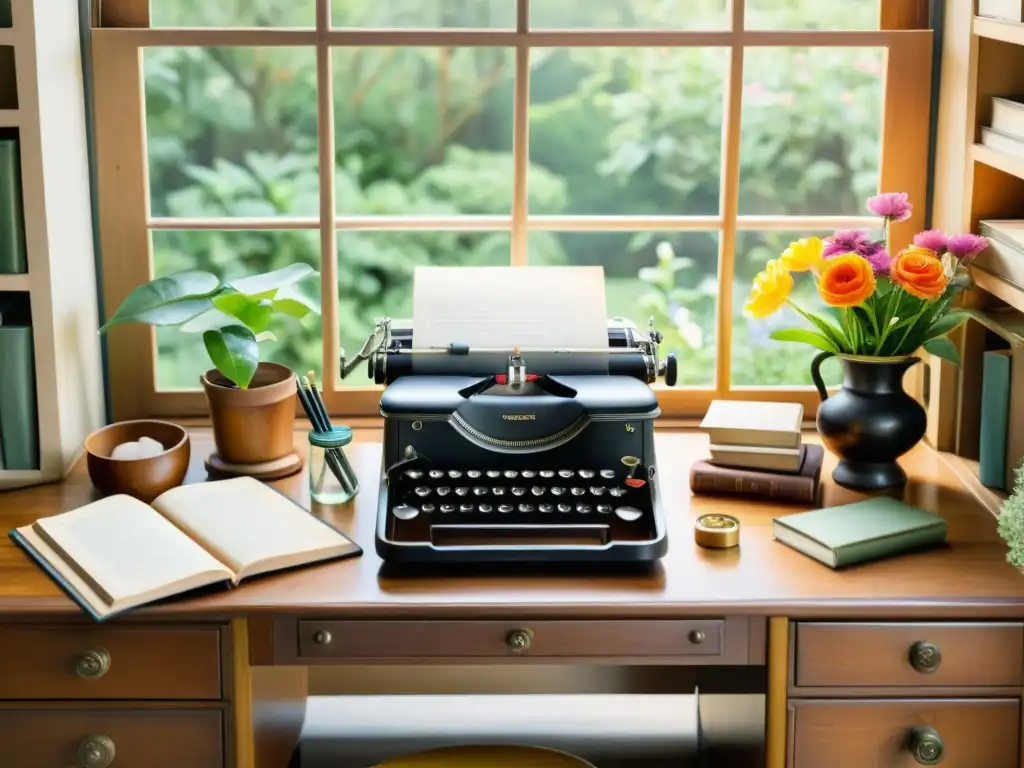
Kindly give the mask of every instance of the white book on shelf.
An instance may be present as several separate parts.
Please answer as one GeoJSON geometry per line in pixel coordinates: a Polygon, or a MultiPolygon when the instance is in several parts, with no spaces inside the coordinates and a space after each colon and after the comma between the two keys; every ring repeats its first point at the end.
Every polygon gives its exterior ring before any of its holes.
{"type": "Polygon", "coordinates": [[[1019,22],[1024,22],[1024,0],[979,0],[977,13],[980,16],[1008,21],[1019,22]]]}
{"type": "Polygon", "coordinates": [[[979,233],[989,239],[989,246],[979,254],[973,265],[1024,289],[1024,220],[981,220],[979,224],[979,233]]]}
{"type": "Polygon", "coordinates": [[[1024,139],[1024,96],[1019,95],[992,96],[992,119],[989,127],[994,131],[1020,139],[1024,139]]]}
{"type": "Polygon", "coordinates": [[[1024,158],[1024,138],[1019,138],[988,127],[982,127],[982,139],[981,144],[993,150],[1011,156],[1024,158]]]}

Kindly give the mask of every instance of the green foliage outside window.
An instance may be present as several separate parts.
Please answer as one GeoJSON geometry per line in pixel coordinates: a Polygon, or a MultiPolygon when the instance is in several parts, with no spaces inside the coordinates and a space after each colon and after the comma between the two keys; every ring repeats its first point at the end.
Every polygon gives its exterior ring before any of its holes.
{"type": "MultiPolygon", "coordinates": [[[[722,112],[727,64],[726,48],[583,48],[531,51],[529,203],[531,214],[707,215],[719,210],[722,112]]],[[[336,210],[340,216],[506,214],[511,211],[514,51],[494,48],[339,48],[334,49],[336,210]]],[[[313,48],[146,48],[146,111],[152,215],[225,217],[316,216],[319,212],[315,56],[313,48]]],[[[746,52],[740,178],[740,214],[863,214],[859,202],[877,191],[881,102],[881,48],[757,48],[746,52]]],[[[710,386],[714,360],[718,233],[532,233],[528,242],[531,264],[601,264],[608,279],[609,315],[626,315],[644,327],[650,314],[681,358],[681,383],[710,386]]],[[[340,231],[338,235],[340,338],[347,351],[358,349],[378,315],[409,316],[412,272],[418,264],[507,264],[508,232],[340,231]]],[[[321,269],[317,231],[155,231],[152,235],[156,275],[187,268],[211,271],[228,279],[303,262],[321,269]]],[[[742,299],[757,268],[784,248],[794,233],[750,231],[736,237],[732,379],[735,384],[809,384],[807,352],[768,340],[770,328],[741,316],[742,299]]],[[[565,3],[555,19],[547,9],[538,22],[563,28],[612,27],[722,28],[727,21],[722,0],[644,0],[565,3]]],[[[404,15],[396,19],[392,2],[346,0],[334,4],[335,26],[508,26],[507,0],[403,4],[404,15]]],[[[153,0],[153,24],[193,26],[313,26],[312,3],[269,0],[232,3],[153,0]]],[[[837,23],[818,0],[751,0],[747,26],[804,29],[837,23]]],[[[158,334],[160,387],[195,387],[204,354],[179,334],[158,334]]],[[[320,318],[309,317],[301,330],[272,345],[268,358],[302,369],[320,366],[320,318]]],[[[844,2],[843,25],[869,29],[877,20],[877,0],[844,2]]]]}

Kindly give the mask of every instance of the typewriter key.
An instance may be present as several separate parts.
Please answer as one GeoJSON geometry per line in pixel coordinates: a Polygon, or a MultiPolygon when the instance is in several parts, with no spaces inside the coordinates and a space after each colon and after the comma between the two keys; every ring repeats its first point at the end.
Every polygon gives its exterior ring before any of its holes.
{"type": "Polygon", "coordinates": [[[449,494],[451,489],[447,487],[441,486],[436,489],[438,496],[445,496],[449,494]]]}
{"type": "Polygon", "coordinates": [[[480,470],[469,470],[466,472],[466,476],[471,479],[475,479],[480,478],[482,474],[480,470]]]}
{"type": "Polygon", "coordinates": [[[479,512],[482,513],[487,514],[491,512],[493,508],[490,504],[480,504],[478,507],[479,512]]]}
{"type": "Polygon", "coordinates": [[[642,515],[641,510],[630,506],[620,506],[615,509],[616,516],[625,521],[630,522],[638,520],[642,515]]]}
{"type": "Polygon", "coordinates": [[[562,470],[558,470],[559,477],[567,479],[573,477],[573,471],[564,469],[562,470]]]}
{"type": "Polygon", "coordinates": [[[534,506],[531,504],[520,504],[518,508],[519,512],[524,513],[530,513],[534,511],[534,506]]]}
{"type": "Polygon", "coordinates": [[[464,513],[468,513],[474,510],[474,505],[470,503],[462,503],[459,508],[460,512],[464,513]]]}
{"type": "Polygon", "coordinates": [[[428,486],[418,486],[414,489],[414,493],[418,496],[422,498],[431,495],[432,489],[428,486]]]}
{"type": "Polygon", "coordinates": [[[429,470],[429,477],[432,479],[439,479],[444,477],[444,472],[441,470],[429,470]]]}
{"type": "Polygon", "coordinates": [[[522,487],[513,487],[511,490],[513,495],[517,496],[521,496],[526,495],[527,489],[522,487]]]}
{"type": "Polygon", "coordinates": [[[497,478],[501,476],[501,470],[486,470],[486,474],[488,478],[497,478]]]}
{"type": "Polygon", "coordinates": [[[578,487],[574,487],[570,489],[573,496],[583,496],[587,491],[583,488],[578,487]]]}
{"type": "Polygon", "coordinates": [[[610,514],[612,511],[612,506],[604,504],[599,504],[596,508],[598,513],[603,514],[610,514]]]}
{"type": "Polygon", "coordinates": [[[546,488],[542,486],[533,486],[531,489],[531,493],[535,496],[542,496],[546,492],[546,488]]]}
{"type": "Polygon", "coordinates": [[[405,472],[406,477],[412,480],[418,480],[423,476],[423,472],[420,470],[410,469],[405,472]]]}
{"type": "Polygon", "coordinates": [[[578,470],[579,478],[586,479],[592,479],[596,474],[594,470],[584,469],[578,470]]]}
{"type": "Polygon", "coordinates": [[[558,511],[562,513],[569,513],[572,509],[572,504],[567,504],[561,503],[557,505],[558,511]]]}
{"type": "Polygon", "coordinates": [[[537,473],[532,470],[524,470],[520,472],[520,476],[525,479],[531,479],[535,477],[537,473]]]}
{"type": "Polygon", "coordinates": [[[491,489],[492,495],[499,496],[504,495],[505,488],[501,486],[496,486],[491,489]]]}
{"type": "Polygon", "coordinates": [[[551,487],[551,493],[555,496],[560,496],[565,493],[565,489],[561,487],[551,487]]]}
{"type": "Polygon", "coordinates": [[[513,470],[505,470],[503,474],[505,478],[511,479],[515,479],[517,476],[517,472],[513,470]]]}
{"type": "Polygon", "coordinates": [[[445,514],[454,512],[457,507],[453,504],[442,504],[440,507],[440,511],[445,514]]]}
{"type": "Polygon", "coordinates": [[[433,503],[422,504],[420,510],[425,514],[431,514],[435,511],[436,507],[433,503]]]}
{"type": "Polygon", "coordinates": [[[458,470],[448,470],[448,477],[452,479],[457,479],[461,478],[463,473],[458,470]]]}
{"type": "Polygon", "coordinates": [[[626,489],[619,487],[613,487],[609,489],[609,494],[614,497],[622,497],[627,493],[626,489]]]}
{"type": "Polygon", "coordinates": [[[503,504],[498,506],[498,510],[500,513],[507,514],[513,511],[514,506],[509,504],[503,504]]]}
{"type": "Polygon", "coordinates": [[[549,503],[543,503],[539,505],[539,511],[546,514],[551,513],[554,509],[554,505],[549,503]]]}
{"type": "Polygon", "coordinates": [[[465,496],[469,494],[470,490],[468,487],[459,487],[455,489],[456,495],[460,496],[465,496]]]}
{"type": "Polygon", "coordinates": [[[481,486],[474,486],[473,491],[474,495],[481,496],[486,495],[488,491],[487,487],[481,486]]]}
{"type": "Polygon", "coordinates": [[[580,514],[589,514],[591,511],[591,506],[587,504],[577,504],[576,511],[580,514]]]}
{"type": "Polygon", "coordinates": [[[398,518],[402,520],[410,520],[416,517],[419,513],[419,508],[409,505],[401,504],[393,507],[393,514],[398,518]]]}
{"type": "Polygon", "coordinates": [[[551,470],[541,470],[539,473],[540,477],[548,479],[555,477],[555,472],[551,470]]]}
{"type": "Polygon", "coordinates": [[[602,495],[606,489],[602,486],[591,486],[589,489],[591,495],[598,496],[602,495]]]}
{"type": "Polygon", "coordinates": [[[606,479],[614,479],[615,475],[614,470],[604,469],[599,472],[601,478],[606,479]]]}

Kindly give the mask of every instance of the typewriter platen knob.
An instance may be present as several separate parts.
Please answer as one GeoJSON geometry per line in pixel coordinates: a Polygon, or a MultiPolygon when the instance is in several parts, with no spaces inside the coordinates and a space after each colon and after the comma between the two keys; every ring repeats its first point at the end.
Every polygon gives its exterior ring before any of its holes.
{"type": "Polygon", "coordinates": [[[665,384],[668,386],[675,386],[677,381],[678,371],[678,363],[675,353],[670,353],[666,356],[664,378],[665,384]]]}

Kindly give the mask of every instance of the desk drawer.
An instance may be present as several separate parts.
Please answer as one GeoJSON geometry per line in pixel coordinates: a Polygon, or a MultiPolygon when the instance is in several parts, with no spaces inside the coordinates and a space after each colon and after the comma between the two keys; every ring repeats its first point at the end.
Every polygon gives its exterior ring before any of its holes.
{"type": "Polygon", "coordinates": [[[844,623],[810,622],[796,624],[794,684],[798,687],[898,687],[902,686],[959,687],[1018,686],[1022,685],[1022,654],[1024,650],[1024,630],[1020,623],[844,623]]]}
{"type": "Polygon", "coordinates": [[[224,765],[223,728],[222,713],[218,710],[155,709],[143,710],[114,709],[16,710],[0,708],[0,753],[3,765],[21,768],[62,768],[74,766],[129,768],[219,768],[224,765]]]}
{"type": "Polygon", "coordinates": [[[692,663],[748,663],[748,626],[744,616],[735,619],[603,621],[298,621],[298,660],[379,659],[409,658],[424,659],[507,658],[556,659],[579,658],[660,658],[692,663]]]}
{"type": "Polygon", "coordinates": [[[1014,699],[976,699],[934,700],[791,701],[789,768],[918,768],[922,765],[938,764],[943,768],[1018,768],[1019,701],[1014,699]]]}
{"type": "Polygon", "coordinates": [[[220,632],[216,627],[188,629],[134,628],[115,629],[76,626],[65,628],[0,628],[0,657],[4,662],[5,673],[0,676],[0,699],[218,699],[222,694],[220,632]]]}

